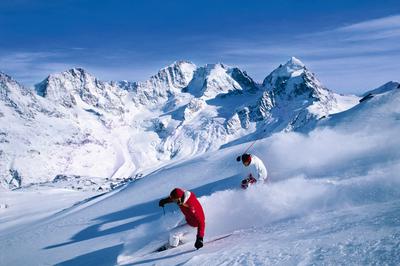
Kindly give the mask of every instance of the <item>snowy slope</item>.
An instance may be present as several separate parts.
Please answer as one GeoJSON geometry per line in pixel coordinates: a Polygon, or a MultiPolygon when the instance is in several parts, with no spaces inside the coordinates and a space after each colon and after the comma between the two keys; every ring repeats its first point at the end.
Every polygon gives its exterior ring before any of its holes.
{"type": "Polygon", "coordinates": [[[234,160],[250,143],[238,145],[201,155],[165,166],[134,183],[88,202],[72,207],[29,226],[12,232],[0,231],[0,249],[9,251],[0,253],[0,265],[218,265],[258,265],[363,264],[396,265],[400,263],[398,254],[400,239],[399,229],[400,193],[400,157],[399,122],[400,90],[395,89],[376,96],[345,112],[320,120],[315,130],[310,131],[307,135],[294,132],[275,134],[259,141],[251,151],[264,160],[270,173],[270,184],[253,187],[245,191],[238,189],[243,172],[242,166],[234,160]],[[167,233],[181,218],[176,206],[167,204],[165,217],[157,204],[159,199],[167,194],[175,185],[194,191],[200,198],[206,214],[206,241],[231,232],[229,237],[208,244],[196,252],[191,241],[178,248],[155,254],[148,253],[167,239],[167,233]]]}
{"type": "Polygon", "coordinates": [[[383,85],[378,88],[374,89],[370,91],[368,91],[362,95],[364,97],[368,95],[372,95],[379,94],[389,91],[394,90],[392,89],[400,88],[400,83],[392,81],[390,81],[383,85]]]}

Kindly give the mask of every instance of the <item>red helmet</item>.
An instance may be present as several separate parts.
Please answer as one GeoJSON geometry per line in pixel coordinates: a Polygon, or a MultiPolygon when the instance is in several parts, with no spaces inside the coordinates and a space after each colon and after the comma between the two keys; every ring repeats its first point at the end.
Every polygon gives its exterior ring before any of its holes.
{"type": "Polygon", "coordinates": [[[171,191],[170,196],[170,198],[173,199],[181,199],[183,197],[184,193],[185,192],[181,189],[179,188],[175,188],[171,191]]]}

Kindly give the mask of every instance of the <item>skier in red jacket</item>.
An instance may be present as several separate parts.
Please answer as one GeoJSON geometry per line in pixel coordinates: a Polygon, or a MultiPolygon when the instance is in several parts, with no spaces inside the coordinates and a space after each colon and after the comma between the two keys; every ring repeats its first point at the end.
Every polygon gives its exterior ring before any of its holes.
{"type": "Polygon", "coordinates": [[[205,229],[205,216],[201,205],[194,193],[189,191],[178,188],[176,188],[171,191],[170,196],[159,201],[159,206],[163,208],[165,204],[174,202],[177,203],[180,209],[185,217],[186,223],[180,225],[175,228],[170,232],[169,243],[170,247],[174,247],[178,246],[184,235],[188,233],[192,230],[197,227],[197,233],[195,245],[196,249],[203,247],[203,240],[205,229]]]}

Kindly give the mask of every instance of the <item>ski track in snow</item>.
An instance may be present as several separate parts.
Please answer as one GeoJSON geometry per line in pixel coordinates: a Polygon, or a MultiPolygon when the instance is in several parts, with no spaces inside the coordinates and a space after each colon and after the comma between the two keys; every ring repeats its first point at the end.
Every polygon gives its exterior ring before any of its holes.
{"type": "Polygon", "coordinates": [[[136,169],[136,167],[134,163],[133,162],[128,149],[128,145],[129,137],[123,137],[120,135],[116,134],[113,138],[114,139],[113,143],[115,149],[117,153],[116,165],[117,165],[115,172],[109,178],[114,180],[128,178],[133,174],[136,169]]]}

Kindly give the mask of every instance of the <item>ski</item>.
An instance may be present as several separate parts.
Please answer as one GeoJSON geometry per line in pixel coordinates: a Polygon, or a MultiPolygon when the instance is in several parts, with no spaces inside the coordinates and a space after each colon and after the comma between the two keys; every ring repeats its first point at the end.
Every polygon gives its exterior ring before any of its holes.
{"type": "MultiPolygon", "coordinates": [[[[205,246],[212,243],[222,240],[231,236],[233,234],[231,233],[228,234],[219,236],[210,240],[204,242],[204,246],[205,246]]],[[[176,247],[172,247],[168,244],[170,243],[165,243],[154,251],[153,253],[156,253],[171,249],[176,248],[176,247]]],[[[178,247],[182,245],[182,243],[179,244],[181,245],[176,246],[178,247]]]]}

